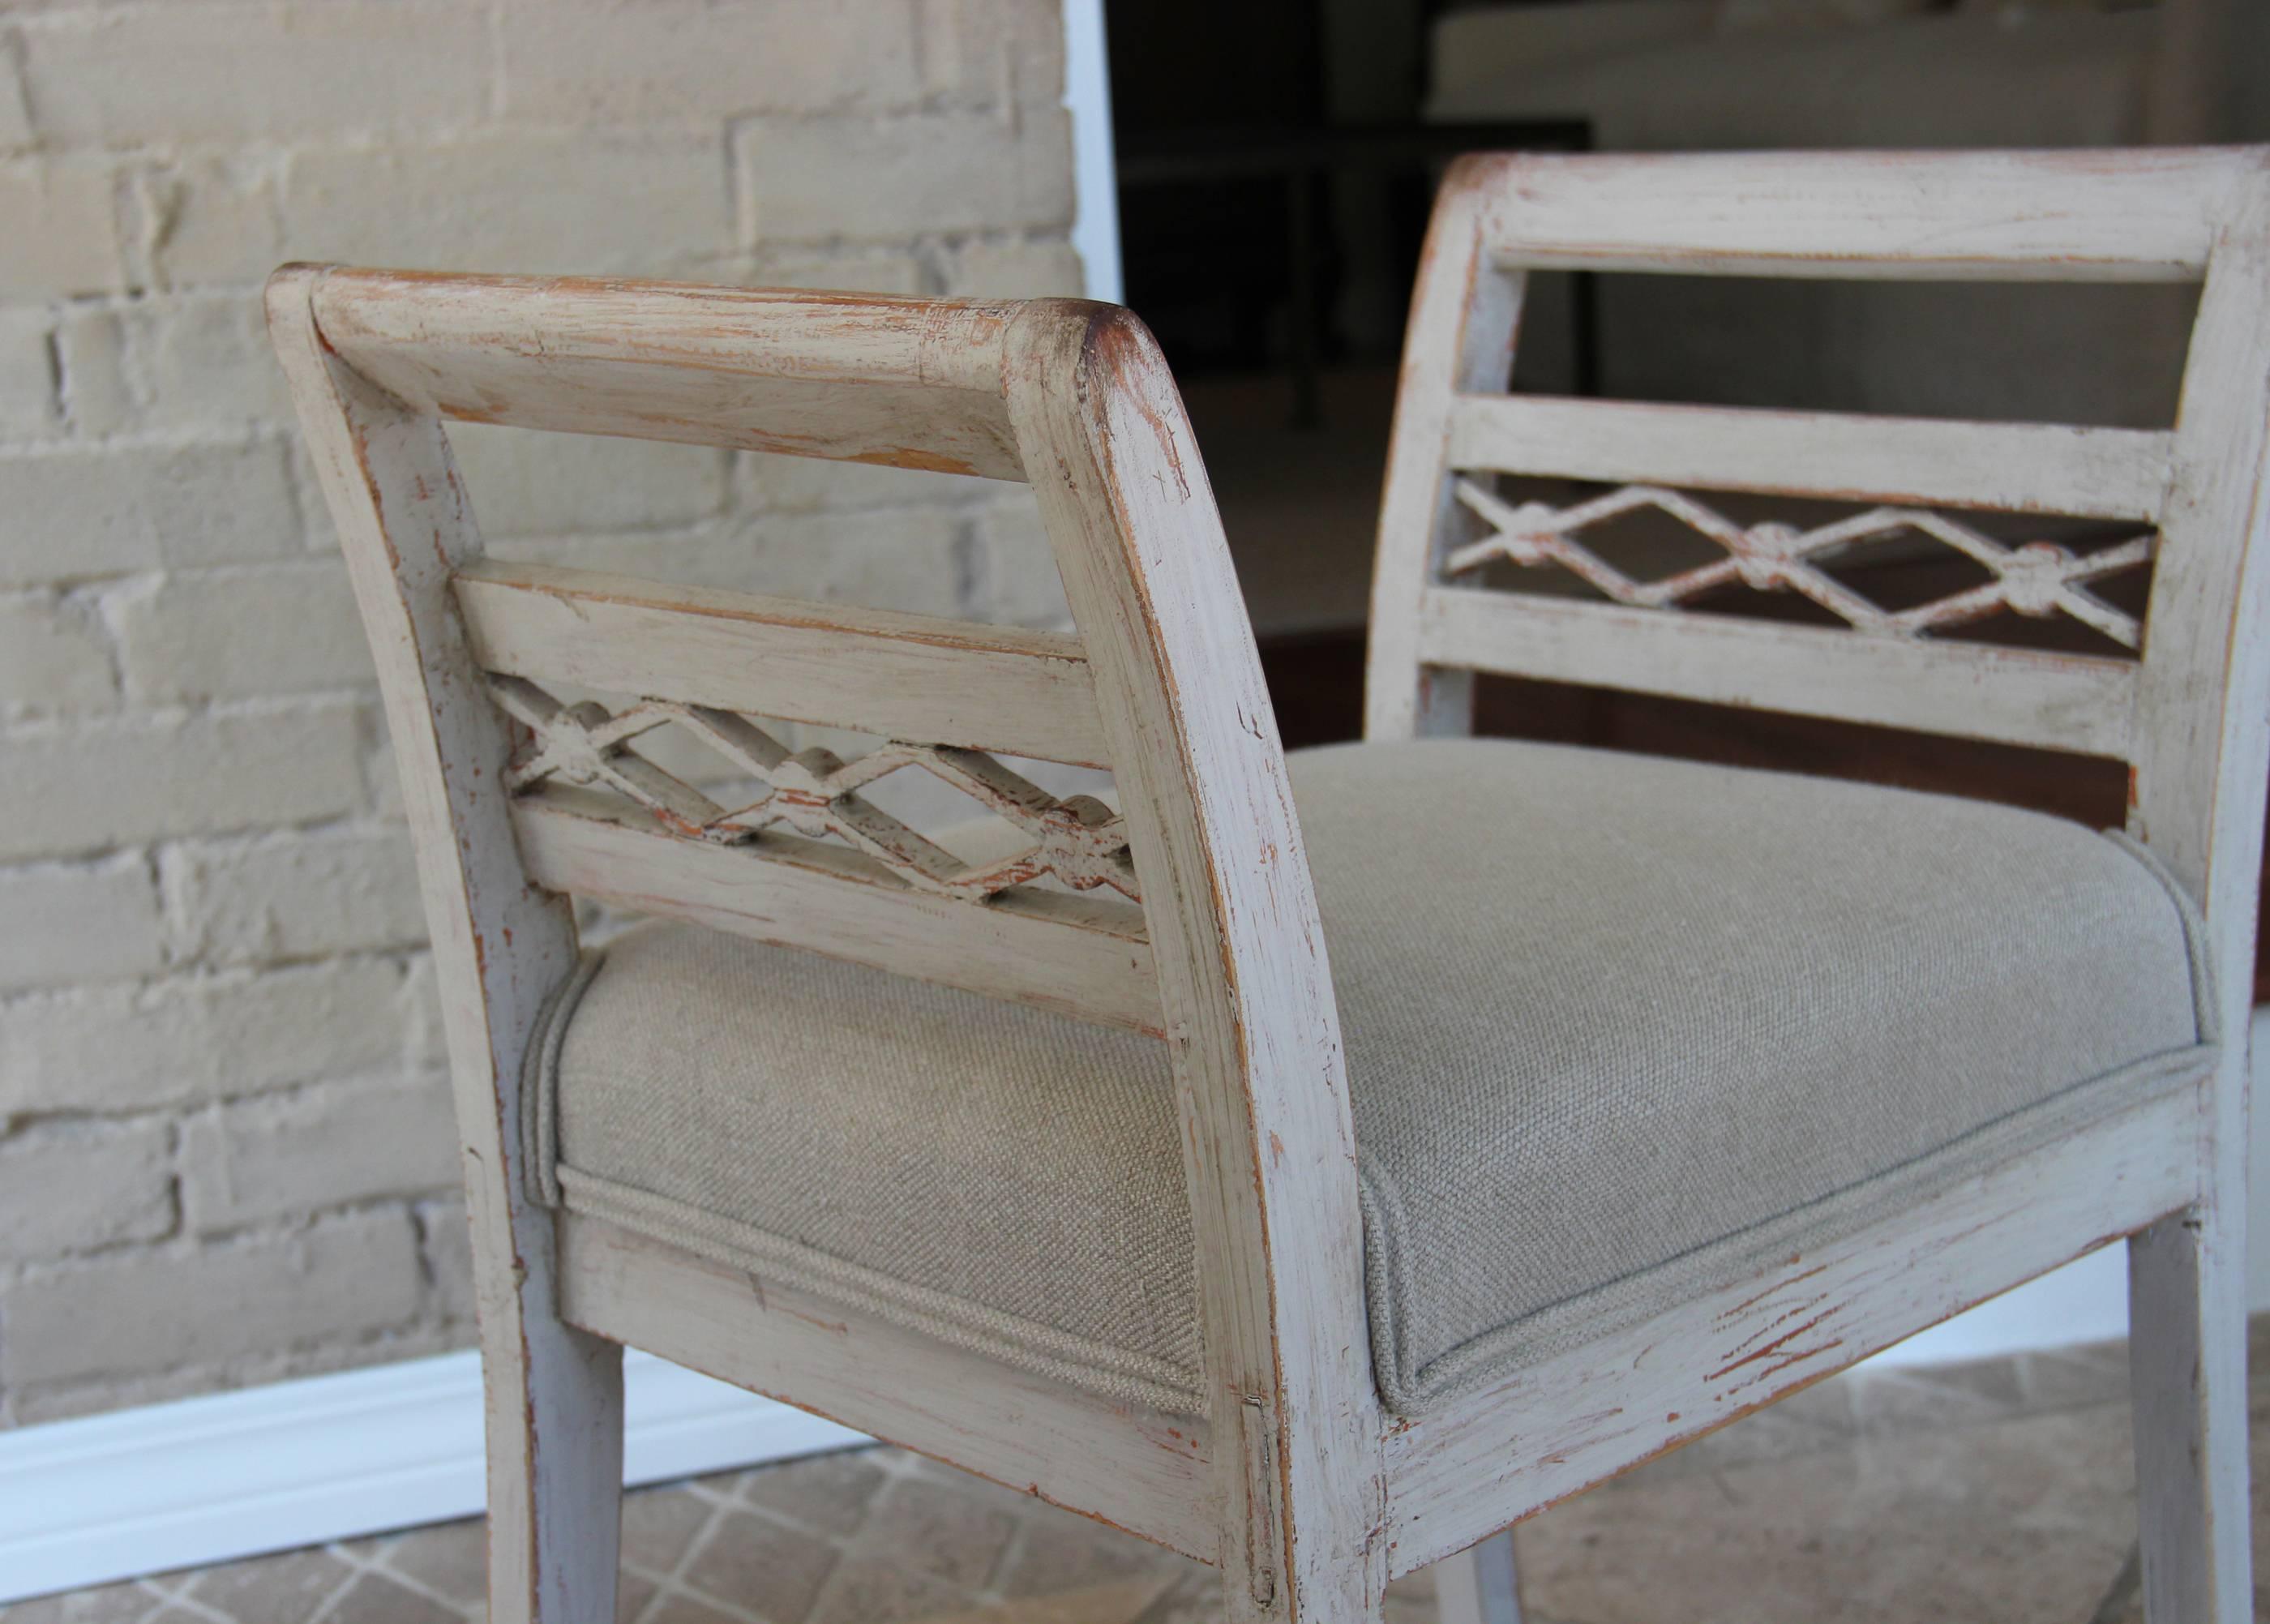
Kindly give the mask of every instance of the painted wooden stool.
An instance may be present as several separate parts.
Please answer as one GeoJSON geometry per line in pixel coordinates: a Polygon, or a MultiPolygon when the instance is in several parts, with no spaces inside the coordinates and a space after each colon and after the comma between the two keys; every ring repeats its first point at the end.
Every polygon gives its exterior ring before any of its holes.
{"type": "Polygon", "coordinates": [[[613,1613],[623,1345],[635,1345],[1080,1510],[1218,1566],[1234,1618],[1376,1618],[1389,1579],[1474,1547],[1441,1583],[1454,1620],[1512,1617],[1509,1524],[2099,1245],[2128,1239],[2147,1594],[2155,1624],[2249,1614],[2242,1246],[2249,960],[2266,772],[2262,478],[2270,426],[2270,188],[2260,152],[1470,159],[1448,181],[1427,251],[1398,405],[1375,591],[1368,743],[1284,756],[1199,453],[1155,345],[1124,309],[287,267],[270,283],[270,315],[355,579],[406,790],[455,1065],[488,1390],[493,1620],[597,1623],[613,1613]],[[1538,268],[1911,278],[2204,280],[2177,426],[2169,432],[1862,418],[1521,397],[1506,390],[1526,272],[1538,268]],[[449,419],[672,440],[1024,480],[1035,491],[1078,632],[1055,635],[486,560],[448,443],[449,419]],[[1475,671],[1595,684],[2119,758],[2134,768],[2130,827],[2112,834],[1983,803],[1584,750],[1461,738],[1475,671]],[[1888,609],[1838,578],[1846,550],[1897,532],[1959,552],[1978,573],[1960,596],[1888,609]],[[1611,561],[1599,527],[1646,508],[1709,538],[1711,562],[1643,580],[1611,561]],[[2091,627],[2093,653],[1995,646],[1948,634],[2004,611],[2091,627]],[[937,780],[993,833],[915,827],[886,809],[888,775],[937,780]],[[1972,509],[2125,526],[2094,550],[1996,539],[1972,509]],[[1811,599],[1820,625],[1699,612],[1732,585],[1811,599]],[[1739,518],[1744,492],[1866,504],[1821,524],[1739,518]],[[570,896],[649,916],[583,952],[570,896]],[[1040,762],[1110,768],[1116,796],[1055,794],[1040,762]],[[1517,498],[1501,472],[1597,483],[1601,494],[1517,498]],[[2149,567],[2140,612],[2098,588],[2149,567]],[[1517,590],[1556,571],[1581,592],[1517,590]]]}

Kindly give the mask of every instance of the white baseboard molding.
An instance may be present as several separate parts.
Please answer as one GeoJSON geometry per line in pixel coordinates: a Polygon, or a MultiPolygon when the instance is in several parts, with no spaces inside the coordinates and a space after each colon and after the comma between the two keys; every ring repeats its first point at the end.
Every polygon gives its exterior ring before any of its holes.
{"type": "MultiPolygon", "coordinates": [[[[477,1514],[485,1506],[479,1367],[474,1353],[433,1357],[0,1433],[0,1602],[477,1514]]],[[[661,1481],[857,1444],[861,1435],[632,1350],[625,1354],[627,1483],[661,1481]]]]}
{"type": "MultiPolygon", "coordinates": [[[[478,1514],[485,1504],[478,1356],[465,1352],[0,1432],[0,1602],[478,1514]]],[[[862,1435],[629,1349],[625,1354],[627,1484],[658,1482],[858,1444],[862,1435]]],[[[1878,1365],[1940,1362],[2123,1334],[2125,1306],[2122,1248],[2115,1246],[1877,1356],[1878,1365]]]]}

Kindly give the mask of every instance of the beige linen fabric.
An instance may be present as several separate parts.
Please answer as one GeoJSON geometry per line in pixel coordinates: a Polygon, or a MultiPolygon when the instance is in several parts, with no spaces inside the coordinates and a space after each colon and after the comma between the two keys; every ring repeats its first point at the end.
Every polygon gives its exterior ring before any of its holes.
{"type": "MultiPolygon", "coordinates": [[[[1843,1233],[1975,1169],[2195,1073],[2208,1001],[2190,906],[2137,848],[2059,820],[1947,797],[1565,747],[1451,739],[1299,753],[1290,768],[1339,995],[1360,1157],[1375,1365],[1384,1402],[1405,1415],[1843,1233]]],[[[1192,1243],[1167,1057],[1156,1042],[676,923],[629,932],[558,1004],[533,1097],[534,1161],[556,1168],[558,1201],[1117,1397],[1183,1410],[1202,1405],[1192,1243]]]]}

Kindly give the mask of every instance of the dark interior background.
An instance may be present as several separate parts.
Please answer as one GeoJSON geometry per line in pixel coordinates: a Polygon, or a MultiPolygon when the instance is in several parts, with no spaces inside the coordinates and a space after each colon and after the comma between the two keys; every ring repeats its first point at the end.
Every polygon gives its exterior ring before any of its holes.
{"type": "MultiPolygon", "coordinates": [[[[1361,734],[1365,603],[1403,324],[1434,188],[1448,159],[1461,149],[1588,147],[1593,133],[1584,122],[1427,124],[1428,27],[1449,7],[1434,0],[1147,0],[1107,8],[1126,300],[1154,329],[1181,382],[1214,483],[1288,748],[1354,738],[1361,734]]],[[[1839,776],[1994,798],[2103,826],[2122,821],[2128,783],[2119,763],[1596,690],[1485,679],[1477,713],[1480,730],[1839,776]]],[[[1654,382],[1630,366],[1602,379],[1597,352],[1602,325],[1640,317],[1563,277],[1533,287],[1517,386],[1648,398],[1654,382]]],[[[2092,326],[2178,319],[2148,308],[2151,290],[2051,290],[2058,320],[2081,342],[2012,359],[2033,374],[2047,414],[2073,391],[2058,367],[2083,354],[2092,326]]],[[[1727,403],[1836,407],[1838,400],[1794,398],[1771,353],[1730,356],[1717,396],[1727,403]]],[[[1793,306],[1789,351],[1838,340],[1835,329],[1793,306]]],[[[1694,278],[1694,323],[1710,323],[1715,290],[1694,278]]],[[[2178,344],[2169,354],[2165,409],[2171,420],[2178,344]]],[[[1969,295],[1960,288],[1917,291],[1954,308],[1969,295]]],[[[1925,398],[1898,408],[1935,414],[1943,404],[1925,398]]],[[[2269,960],[2258,972],[2258,997],[2270,994],[2269,960]]]]}

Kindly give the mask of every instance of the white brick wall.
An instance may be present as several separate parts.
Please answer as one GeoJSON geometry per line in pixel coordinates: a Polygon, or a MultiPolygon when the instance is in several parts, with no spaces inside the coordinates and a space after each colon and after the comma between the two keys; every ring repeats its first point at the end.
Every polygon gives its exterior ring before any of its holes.
{"type": "MultiPolygon", "coordinates": [[[[1010,295],[1079,291],[1056,0],[46,0],[0,10],[0,1426],[464,1344],[471,1311],[451,1109],[414,872],[353,606],[260,323],[259,283],[284,258],[1010,295]]],[[[489,430],[459,434],[474,506],[501,553],[763,590],[1039,624],[1064,614],[1025,494],[933,476],[489,430]]]]}

